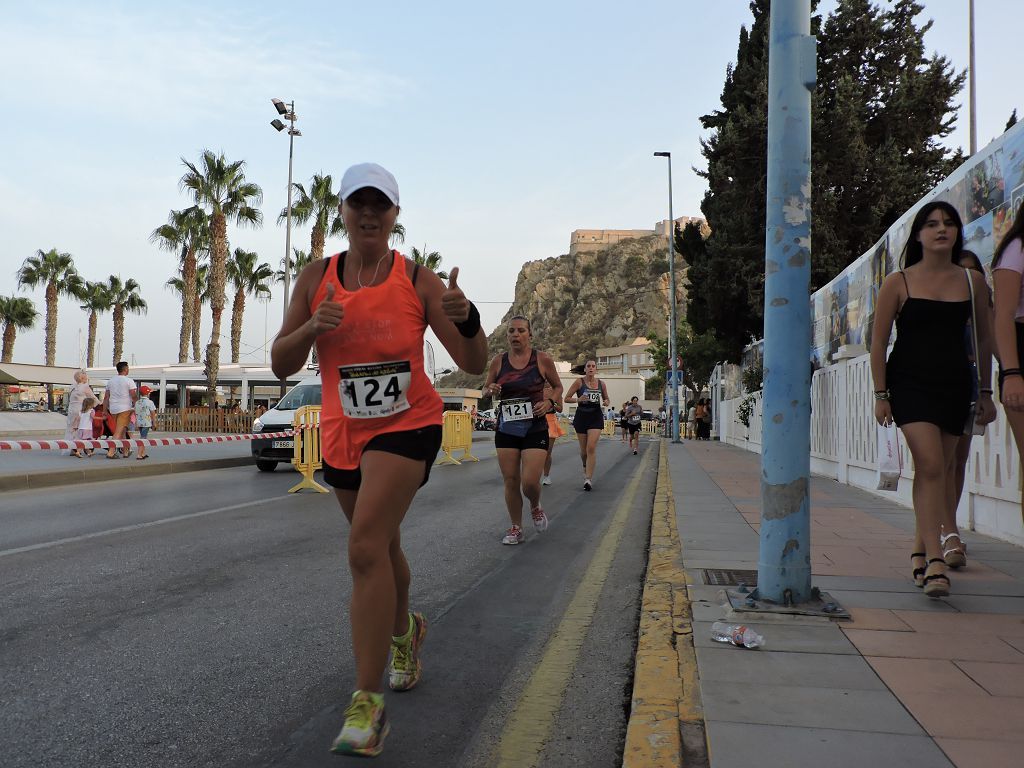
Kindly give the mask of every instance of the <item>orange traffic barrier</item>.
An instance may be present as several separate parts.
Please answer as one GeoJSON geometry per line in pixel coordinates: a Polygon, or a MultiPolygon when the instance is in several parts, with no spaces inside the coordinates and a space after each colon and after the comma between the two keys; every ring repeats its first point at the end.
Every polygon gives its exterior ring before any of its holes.
{"type": "Polygon", "coordinates": [[[444,412],[443,416],[441,449],[444,454],[436,463],[437,465],[452,464],[459,464],[463,461],[480,461],[471,453],[473,430],[472,418],[469,412],[452,410],[444,412]],[[457,460],[451,453],[456,450],[461,450],[465,453],[457,460]]]}
{"type": "Polygon", "coordinates": [[[613,420],[605,420],[601,434],[605,436],[614,436],[616,424],[617,422],[613,420]]]}
{"type": "Polygon", "coordinates": [[[329,493],[329,489],[317,483],[313,478],[314,471],[322,469],[320,418],[321,406],[303,406],[296,411],[293,422],[294,428],[294,450],[292,463],[303,476],[302,480],[288,491],[294,493],[307,488],[322,493],[329,493]]]}

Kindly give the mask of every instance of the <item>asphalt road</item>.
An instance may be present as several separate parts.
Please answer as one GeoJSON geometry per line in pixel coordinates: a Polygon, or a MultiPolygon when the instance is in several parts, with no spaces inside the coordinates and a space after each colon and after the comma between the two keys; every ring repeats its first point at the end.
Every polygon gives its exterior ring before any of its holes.
{"type": "MultiPolygon", "coordinates": [[[[345,561],[347,526],[332,495],[287,495],[297,476],[291,470],[266,474],[242,467],[0,494],[0,734],[4,766],[161,766],[307,766],[355,764],[328,752],[354,679],[348,624],[349,577],[345,561]]],[[[633,476],[641,477],[600,596],[578,658],[553,718],[550,737],[536,749],[540,767],[619,766],[656,469],[656,443],[646,443],[635,458],[617,440],[601,442],[595,491],[583,494],[575,444],[557,446],[553,485],[543,491],[552,528],[516,547],[499,544],[507,521],[492,444],[474,444],[481,463],[436,468],[403,525],[403,543],[413,570],[412,603],[430,620],[422,684],[407,694],[386,694],[393,731],[376,766],[491,766],[507,722],[523,710],[522,694],[593,557],[633,476]]]]}

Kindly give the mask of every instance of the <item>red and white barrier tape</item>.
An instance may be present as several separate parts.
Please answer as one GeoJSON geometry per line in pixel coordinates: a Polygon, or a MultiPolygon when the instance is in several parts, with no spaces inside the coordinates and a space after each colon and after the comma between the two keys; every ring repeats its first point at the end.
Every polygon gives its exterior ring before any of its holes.
{"type": "Polygon", "coordinates": [[[115,447],[126,448],[132,446],[164,446],[201,444],[294,437],[294,432],[290,430],[270,433],[222,435],[177,438],[115,439],[69,440],[20,441],[0,441],[0,451],[51,450],[58,450],[92,448],[111,448],[115,447]]]}

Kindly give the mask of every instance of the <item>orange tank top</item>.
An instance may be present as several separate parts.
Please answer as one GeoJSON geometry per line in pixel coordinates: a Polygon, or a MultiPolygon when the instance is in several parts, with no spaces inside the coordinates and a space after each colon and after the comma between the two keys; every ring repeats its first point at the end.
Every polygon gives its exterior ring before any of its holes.
{"type": "Polygon", "coordinates": [[[423,360],[424,333],[427,326],[424,307],[406,271],[406,258],[393,250],[393,265],[385,280],[376,285],[349,292],[342,286],[338,271],[339,256],[330,257],[323,277],[311,303],[311,313],[325,299],[328,283],[334,286],[335,300],[344,306],[344,318],[337,328],[320,336],[316,342],[323,391],[321,416],[322,456],[327,464],[337,469],[354,469],[359,466],[363,449],[372,438],[383,433],[412,430],[442,423],[443,403],[425,372],[423,360]]]}

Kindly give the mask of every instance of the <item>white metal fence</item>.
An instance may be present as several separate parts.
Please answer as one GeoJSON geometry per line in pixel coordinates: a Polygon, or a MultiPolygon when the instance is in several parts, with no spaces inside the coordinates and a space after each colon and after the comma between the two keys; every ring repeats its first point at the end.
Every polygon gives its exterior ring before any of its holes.
{"type": "MultiPolygon", "coordinates": [[[[913,473],[913,465],[905,444],[900,443],[903,462],[902,480],[896,493],[876,492],[876,435],[869,356],[863,355],[837,362],[814,373],[811,394],[811,472],[876,493],[910,507],[913,473]]],[[[964,493],[956,516],[963,527],[1024,546],[1024,524],[1022,520],[1020,459],[1001,406],[997,420],[988,426],[985,435],[973,438],[964,493]]],[[[722,377],[717,370],[711,386],[716,387],[718,437],[725,442],[758,453],[761,447],[761,393],[754,393],[749,429],[740,422],[736,414],[743,396],[723,400],[722,377]]]]}

